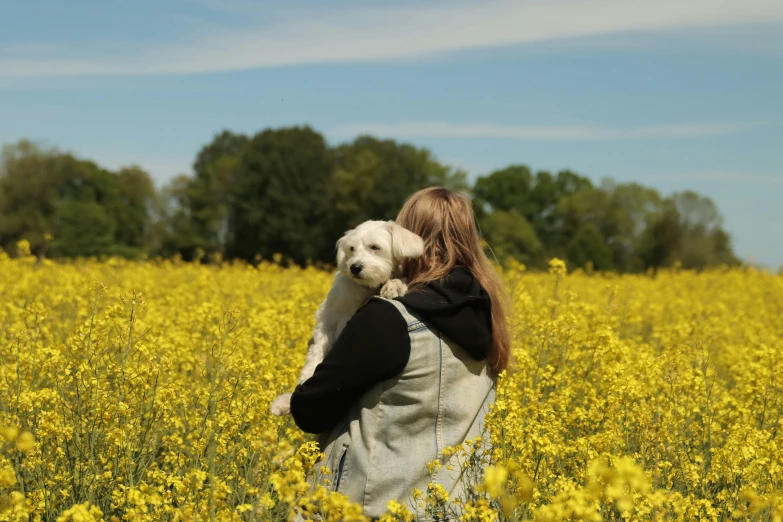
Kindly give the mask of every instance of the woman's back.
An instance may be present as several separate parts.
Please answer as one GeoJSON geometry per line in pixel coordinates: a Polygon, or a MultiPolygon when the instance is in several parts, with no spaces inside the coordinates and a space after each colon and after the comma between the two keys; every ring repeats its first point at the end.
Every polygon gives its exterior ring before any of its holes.
{"type": "MultiPolygon", "coordinates": [[[[362,397],[351,409],[346,419],[320,441],[326,457],[325,465],[330,469],[333,487],[364,507],[366,515],[377,517],[384,513],[389,499],[409,500],[414,487],[424,491],[432,480],[425,464],[432,460],[440,459],[443,448],[460,444],[467,439],[481,435],[488,406],[494,399],[494,380],[484,360],[478,360],[461,346],[447,337],[424,317],[398,301],[388,300],[404,318],[410,341],[410,355],[406,366],[398,377],[379,383],[362,397]]],[[[442,484],[451,496],[460,494],[459,465],[452,471],[446,469],[445,460],[441,460],[443,465],[433,481],[442,484]]]]}

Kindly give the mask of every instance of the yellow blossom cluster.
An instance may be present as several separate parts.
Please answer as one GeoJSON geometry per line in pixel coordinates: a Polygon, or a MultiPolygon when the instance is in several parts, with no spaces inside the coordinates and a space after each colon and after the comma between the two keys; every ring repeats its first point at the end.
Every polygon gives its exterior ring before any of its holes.
{"type": "MultiPolygon", "coordinates": [[[[191,264],[176,259],[135,262],[116,259],[55,263],[30,256],[28,246],[20,243],[15,260],[0,251],[0,503],[0,521],[135,521],[366,520],[361,508],[334,490],[317,445],[289,419],[268,414],[271,399],[295,385],[313,325],[315,311],[331,284],[330,273],[311,267],[281,266],[279,259],[254,266],[242,263],[191,264]]],[[[487,522],[493,520],[783,520],[783,277],[752,269],[719,269],[698,273],[676,269],[641,275],[569,272],[564,262],[553,259],[548,273],[531,273],[513,262],[501,269],[510,294],[514,365],[501,375],[485,435],[449,449],[425,467],[424,473],[458,472],[464,476],[464,490],[450,493],[434,480],[408,498],[390,500],[384,522],[444,519],[487,522]]]]}

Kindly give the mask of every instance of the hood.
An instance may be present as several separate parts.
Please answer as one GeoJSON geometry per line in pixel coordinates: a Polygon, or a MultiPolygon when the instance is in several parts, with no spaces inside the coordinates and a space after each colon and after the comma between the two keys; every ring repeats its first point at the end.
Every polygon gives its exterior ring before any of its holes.
{"type": "Polygon", "coordinates": [[[492,330],[490,300],[489,296],[479,285],[473,274],[463,267],[456,267],[441,281],[431,283],[411,291],[398,299],[410,309],[416,312],[424,321],[429,323],[449,338],[461,346],[476,360],[483,360],[490,354],[492,345],[492,330]]]}

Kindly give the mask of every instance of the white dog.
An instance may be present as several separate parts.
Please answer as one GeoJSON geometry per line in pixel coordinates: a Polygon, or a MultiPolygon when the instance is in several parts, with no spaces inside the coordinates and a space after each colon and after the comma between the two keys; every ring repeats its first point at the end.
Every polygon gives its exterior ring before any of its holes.
{"type": "MultiPolygon", "coordinates": [[[[391,221],[366,221],[344,235],[337,243],[337,271],[331,288],[315,315],[316,323],[311,344],[298,383],[302,383],[312,376],[317,365],[321,362],[348,321],[371,296],[379,294],[390,299],[403,295],[408,290],[405,282],[394,277],[400,275],[403,259],[422,256],[424,247],[423,240],[417,235],[391,221]]],[[[270,406],[270,411],[277,416],[289,413],[291,392],[277,396],[270,406]]]]}

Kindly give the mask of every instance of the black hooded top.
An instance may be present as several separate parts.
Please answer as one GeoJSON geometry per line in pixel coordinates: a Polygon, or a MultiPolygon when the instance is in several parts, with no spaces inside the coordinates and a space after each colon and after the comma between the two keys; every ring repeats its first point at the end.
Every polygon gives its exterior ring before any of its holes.
{"type": "MultiPolygon", "coordinates": [[[[316,368],[312,377],[296,387],[291,399],[291,414],[298,427],[308,433],[321,433],[334,427],[356,401],[379,382],[398,376],[406,366],[410,355],[410,341],[405,320],[391,303],[373,298],[350,319],[326,357],[316,368]]],[[[476,360],[484,360],[490,354],[492,343],[490,298],[469,271],[457,266],[446,278],[439,282],[433,282],[398,298],[409,310],[463,348],[476,360]]]]}

